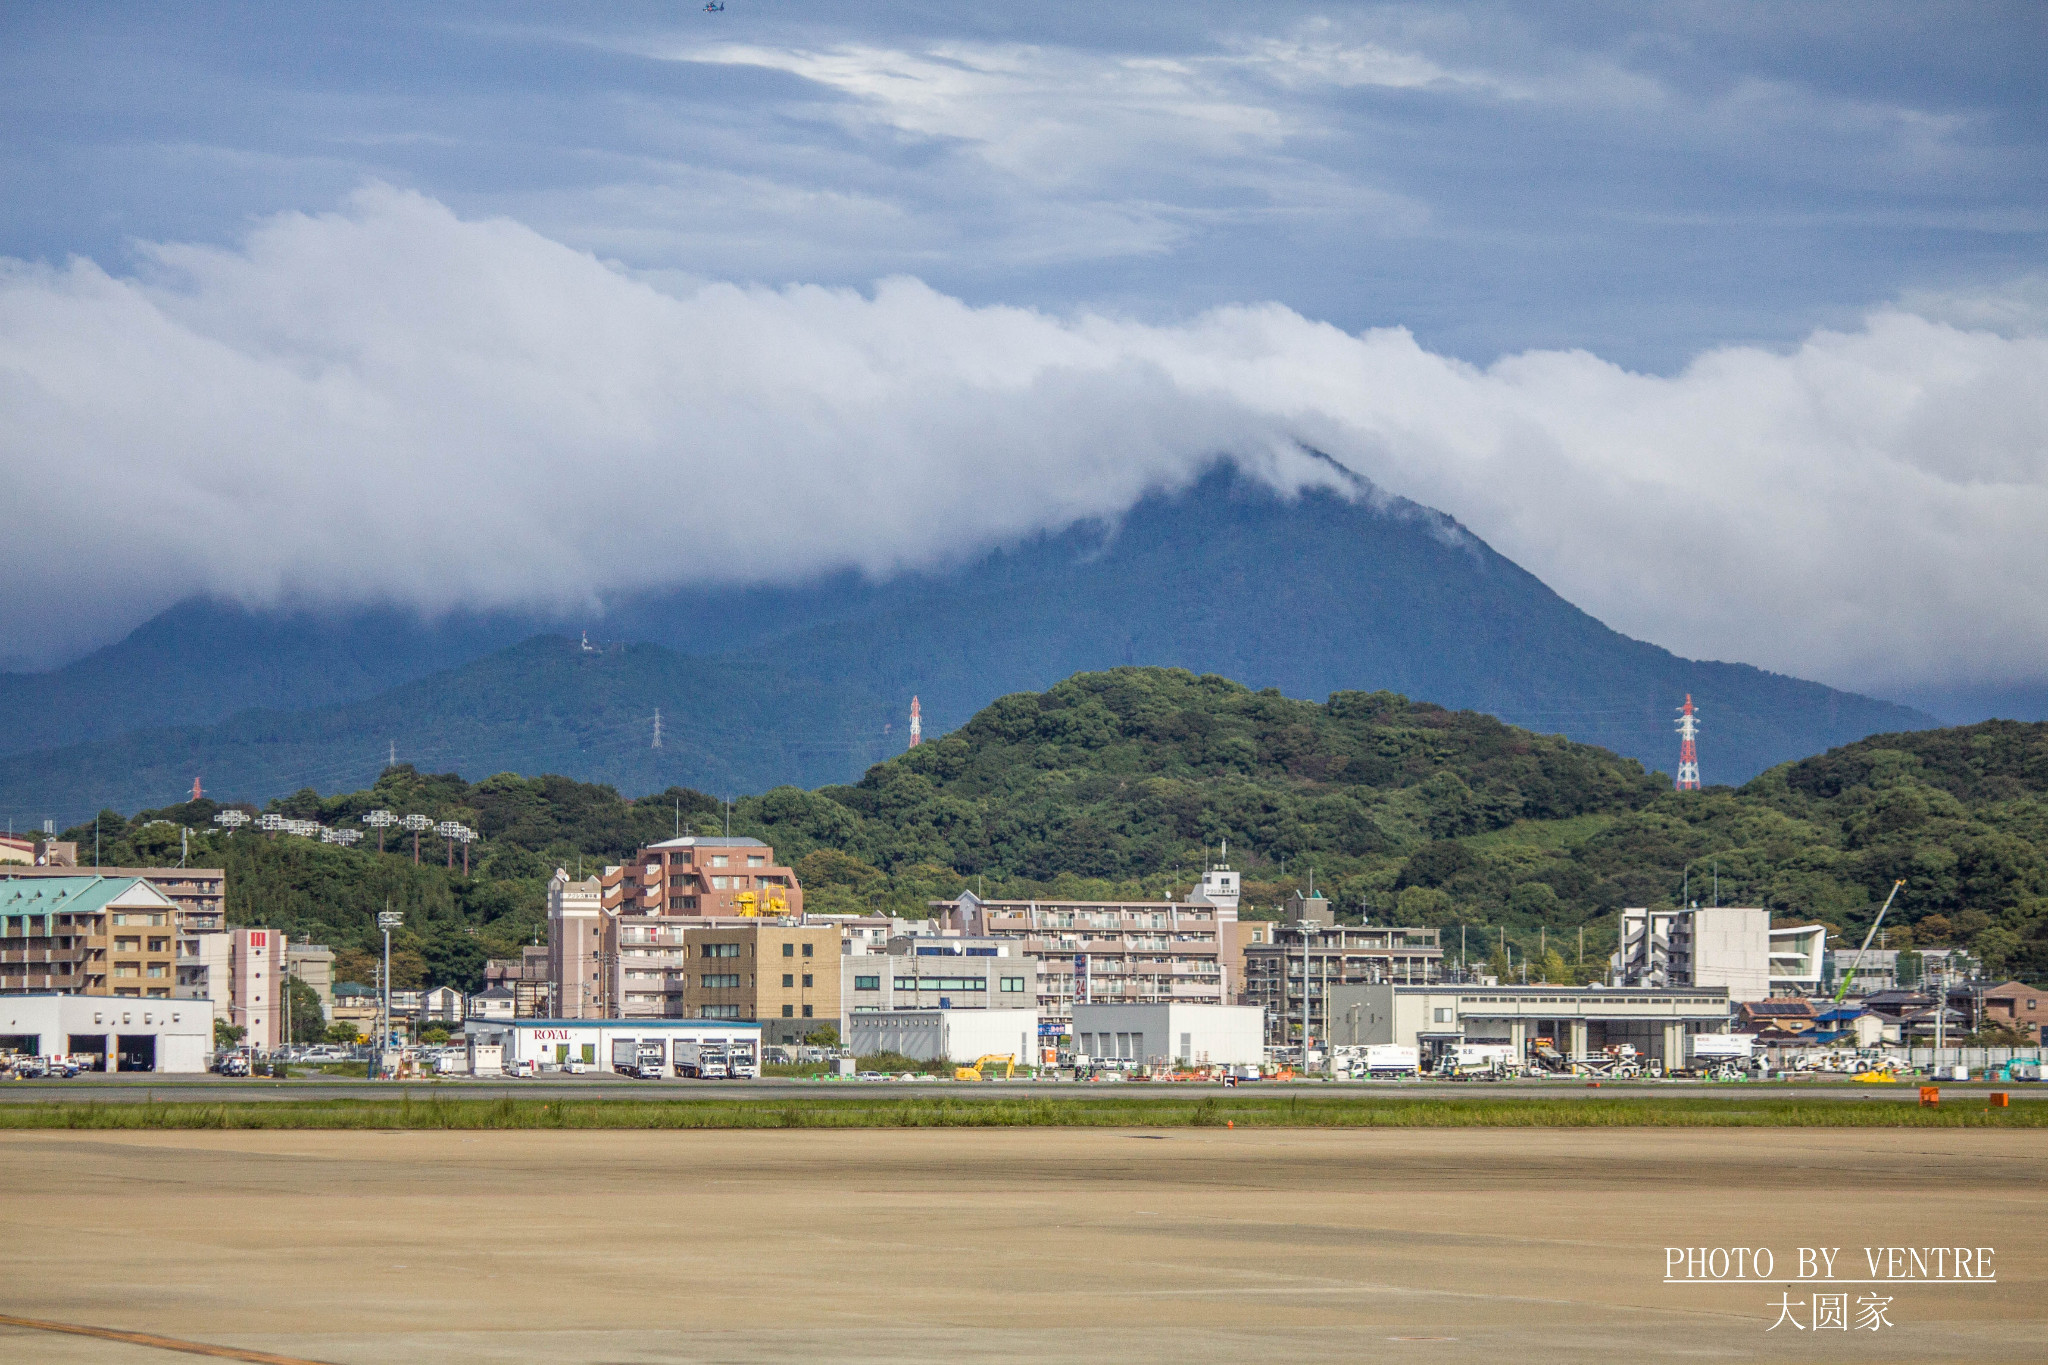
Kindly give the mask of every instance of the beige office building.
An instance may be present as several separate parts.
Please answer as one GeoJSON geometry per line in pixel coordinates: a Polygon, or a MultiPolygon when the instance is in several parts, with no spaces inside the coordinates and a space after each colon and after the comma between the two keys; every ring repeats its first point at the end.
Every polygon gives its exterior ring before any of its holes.
{"type": "Polygon", "coordinates": [[[755,920],[741,923],[689,929],[683,943],[688,966],[683,970],[682,1016],[688,1019],[759,1020],[764,1043],[800,1043],[806,1035],[826,1026],[839,1028],[841,1012],[841,930],[837,924],[755,920]]]}

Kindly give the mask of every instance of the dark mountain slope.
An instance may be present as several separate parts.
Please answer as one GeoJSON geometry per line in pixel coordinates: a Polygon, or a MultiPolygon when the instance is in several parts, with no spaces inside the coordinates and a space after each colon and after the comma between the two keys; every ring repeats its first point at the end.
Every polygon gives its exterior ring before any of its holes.
{"type": "MultiPolygon", "coordinates": [[[[271,709],[221,726],[131,733],[113,742],[16,755],[0,764],[0,811],[20,821],[167,800],[199,774],[246,796],[367,781],[397,740],[401,757],[473,771],[556,769],[642,791],[674,781],[723,789],[846,780],[900,741],[911,694],[922,696],[929,734],[944,732],[1005,692],[1041,689],[1073,673],[1129,664],[1176,666],[1313,698],[1344,690],[1395,690],[1604,746],[1660,769],[1675,763],[1672,711],[1691,692],[1703,711],[1702,767],[1708,782],[1743,781],[1770,765],[1872,734],[1931,723],[1909,709],[1736,664],[1692,662],[1608,630],[1442,515],[1406,503],[1378,506],[1325,491],[1285,499],[1223,467],[1187,491],[1144,499],[1114,528],[1086,524],[972,558],[965,568],[870,585],[846,575],[810,587],[676,594],[625,604],[605,632],[644,631],[697,658],[628,650],[621,678],[593,693],[594,677],[555,666],[570,643],[533,644],[355,701],[345,698],[510,629],[510,617],[409,633],[396,617],[372,630],[292,622],[275,641],[271,709]],[[319,671],[338,706],[296,711],[313,687],[291,688],[319,671]],[[670,752],[644,754],[657,706],[670,725],[670,752]]],[[[93,664],[64,704],[126,688],[123,714],[178,716],[203,689],[206,621],[195,617],[187,639],[166,625],[146,633],[155,650],[93,664]],[[142,666],[175,653],[181,664],[158,672],[142,666]]],[[[265,641],[261,627],[238,619],[217,653],[228,660],[265,641]]],[[[266,688],[240,676],[209,701],[231,712],[266,688]]]]}

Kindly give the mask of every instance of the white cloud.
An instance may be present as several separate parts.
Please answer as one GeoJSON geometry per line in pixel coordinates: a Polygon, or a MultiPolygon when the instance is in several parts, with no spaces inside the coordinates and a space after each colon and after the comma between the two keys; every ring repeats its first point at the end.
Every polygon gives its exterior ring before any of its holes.
{"type": "Polygon", "coordinates": [[[89,262],[0,270],[0,568],[14,589],[0,604],[0,637],[58,654],[196,591],[241,598],[578,607],[612,593],[694,579],[785,579],[844,564],[884,573],[1122,506],[1231,452],[1283,487],[1320,477],[1296,443],[1323,449],[1390,490],[1442,508],[1609,624],[1690,655],[1740,659],[1848,685],[2039,676],[2048,611],[2048,343],[2036,328],[1972,329],[1893,306],[1782,354],[1744,347],[1711,351],[1671,378],[1633,374],[1583,352],[1529,352],[1482,369],[1426,351],[1400,329],[1351,335],[1276,305],[1218,310],[1177,325],[964,304],[907,279],[855,291],[650,285],[507,220],[461,221],[432,199],[374,187],[339,214],[267,219],[239,249],[156,247],[144,277],[116,279],[89,262]]]}

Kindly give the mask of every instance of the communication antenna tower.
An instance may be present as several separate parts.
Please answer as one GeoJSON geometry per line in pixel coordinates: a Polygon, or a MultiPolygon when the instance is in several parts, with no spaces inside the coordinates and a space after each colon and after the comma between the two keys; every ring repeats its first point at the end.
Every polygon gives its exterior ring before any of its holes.
{"type": "Polygon", "coordinates": [[[658,706],[653,715],[653,727],[652,748],[658,750],[662,748],[662,721],[658,706]]]}
{"type": "Polygon", "coordinates": [[[1677,723],[1677,730],[1681,740],[1679,765],[1674,790],[1699,790],[1701,786],[1696,746],[1698,724],[1692,699],[1688,693],[1677,723]]]}
{"type": "Polygon", "coordinates": [[[908,747],[917,747],[921,742],[921,711],[919,698],[914,695],[910,713],[910,735],[908,747]]]}
{"type": "Polygon", "coordinates": [[[191,800],[196,802],[203,798],[203,790],[201,784],[200,777],[195,774],[192,790],[191,800]]]}
{"type": "Polygon", "coordinates": [[[395,739],[389,743],[388,767],[396,767],[395,739]]]}

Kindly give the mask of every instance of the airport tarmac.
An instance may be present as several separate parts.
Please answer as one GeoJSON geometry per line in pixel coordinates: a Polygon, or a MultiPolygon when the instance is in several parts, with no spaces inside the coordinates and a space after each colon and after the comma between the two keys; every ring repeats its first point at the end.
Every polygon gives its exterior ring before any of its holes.
{"type": "MultiPolygon", "coordinates": [[[[1343,1360],[1629,1362],[1652,1360],[1974,1361],[2039,1359],[2048,1279],[2043,1135],[2037,1130],[1081,1130],[0,1132],[7,1189],[0,1220],[9,1248],[0,1315],[163,1336],[301,1362],[1117,1361],[1124,1364],[1343,1360]],[[1863,1247],[1995,1247],[1990,1281],[1786,1287],[1801,1247],[1842,1247],[1836,1277],[1865,1275],[1863,1247]],[[1774,1278],[1745,1284],[1666,1285],[1666,1247],[1771,1247],[1774,1278]],[[1827,1291],[1889,1298],[1880,1329],[1770,1330],[1781,1295],[1797,1305],[1827,1291]]],[[[156,1347],[0,1325],[0,1358],[59,1362],[176,1360],[156,1347]]]]}

